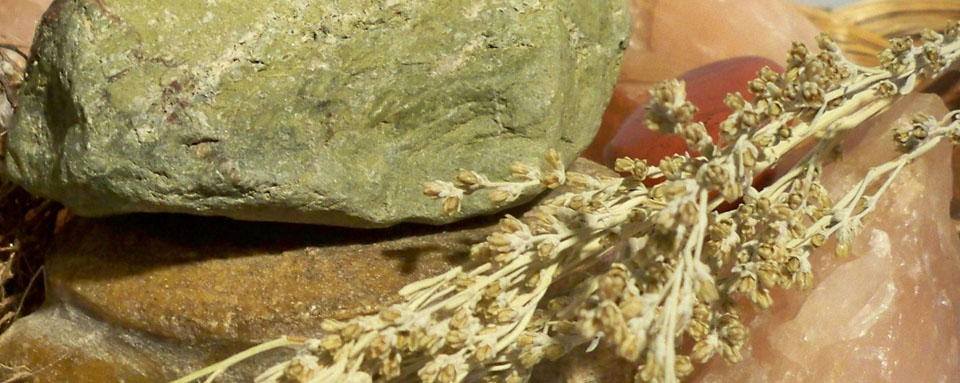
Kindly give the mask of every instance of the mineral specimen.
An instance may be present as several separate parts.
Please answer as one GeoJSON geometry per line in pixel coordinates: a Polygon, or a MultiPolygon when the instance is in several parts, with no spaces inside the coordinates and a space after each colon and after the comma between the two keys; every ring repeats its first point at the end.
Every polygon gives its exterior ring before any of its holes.
{"type": "MultiPolygon", "coordinates": [[[[424,180],[452,177],[463,166],[505,178],[512,160],[539,160],[548,148],[556,148],[568,164],[592,139],[613,86],[628,36],[628,11],[620,0],[572,0],[529,2],[512,0],[291,2],[285,1],[118,1],[60,1],[48,12],[34,48],[38,58],[21,93],[22,106],[9,133],[7,163],[9,176],[35,194],[61,201],[78,214],[96,216],[132,212],[171,212],[223,216],[246,220],[295,222],[378,228],[404,221],[438,224],[499,209],[481,192],[465,201],[460,215],[448,218],[419,193],[424,180]]],[[[543,189],[538,185],[525,190],[515,204],[529,199],[543,189]]]]}
{"type": "Polygon", "coordinates": [[[679,76],[688,71],[718,61],[741,56],[756,56],[772,60],[783,65],[786,52],[794,41],[801,41],[815,47],[813,38],[819,32],[790,2],[782,0],[743,0],[735,1],[713,0],[628,0],[632,18],[631,39],[611,102],[603,117],[603,123],[595,141],[586,149],[584,157],[601,161],[603,147],[614,135],[627,116],[644,103],[643,99],[652,84],[679,76]]]}
{"type": "MultiPolygon", "coordinates": [[[[951,181],[947,167],[950,157],[950,147],[942,145],[905,169],[884,196],[879,199],[876,212],[867,219],[852,248],[850,259],[836,259],[832,244],[817,252],[812,259],[817,282],[810,292],[785,291],[774,296],[777,306],[750,319],[751,338],[742,362],[732,366],[718,361],[703,369],[703,374],[690,382],[715,383],[814,382],[841,383],[948,382],[960,377],[960,311],[957,306],[960,301],[960,262],[957,234],[949,215],[951,181]]],[[[864,176],[870,167],[898,156],[891,135],[891,128],[910,124],[910,113],[921,112],[939,116],[947,111],[936,96],[921,95],[902,100],[886,113],[873,119],[846,141],[841,161],[825,168],[824,182],[835,198],[864,176]]]]}

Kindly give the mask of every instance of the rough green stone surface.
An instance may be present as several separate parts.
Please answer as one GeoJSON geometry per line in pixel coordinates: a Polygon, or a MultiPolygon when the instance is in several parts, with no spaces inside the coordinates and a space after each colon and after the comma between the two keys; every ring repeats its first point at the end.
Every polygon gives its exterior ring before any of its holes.
{"type": "MultiPolygon", "coordinates": [[[[467,197],[460,217],[443,217],[439,203],[421,196],[423,181],[454,178],[458,168],[470,168],[504,180],[514,159],[539,164],[548,148],[557,148],[569,164],[593,137],[613,86],[628,36],[627,10],[621,0],[355,0],[326,1],[268,0],[85,0],[58,0],[39,31],[35,61],[20,95],[22,103],[8,136],[8,175],[34,193],[57,200],[81,215],[106,215],[130,212],[179,212],[251,220],[313,223],[363,227],[386,226],[402,221],[441,223],[494,210],[483,192],[467,197]]],[[[540,191],[530,189],[520,203],[540,191]]]]}

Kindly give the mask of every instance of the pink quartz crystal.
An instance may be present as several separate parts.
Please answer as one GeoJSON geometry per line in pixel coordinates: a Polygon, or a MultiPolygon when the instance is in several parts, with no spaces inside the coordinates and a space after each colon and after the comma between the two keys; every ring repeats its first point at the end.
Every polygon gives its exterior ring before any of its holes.
{"type": "Polygon", "coordinates": [[[36,27],[40,21],[40,17],[53,0],[0,0],[0,43],[9,44],[25,52],[28,51],[33,39],[36,27]]]}
{"type": "Polygon", "coordinates": [[[650,84],[676,77],[692,69],[717,61],[740,56],[758,56],[783,64],[793,40],[806,42],[812,48],[816,47],[814,38],[819,31],[792,3],[782,0],[628,0],[632,18],[631,41],[624,58],[618,83],[594,143],[584,152],[585,157],[600,161],[603,147],[614,135],[616,130],[635,109],[641,106],[650,84]]]}
{"type": "MultiPolygon", "coordinates": [[[[942,144],[904,169],[878,203],[876,211],[864,221],[864,227],[854,244],[851,259],[841,260],[832,255],[833,241],[812,256],[817,284],[808,292],[785,291],[776,295],[773,309],[755,316],[747,314],[751,336],[742,362],[731,366],[719,360],[699,368],[699,374],[688,381],[707,383],[815,382],[819,383],[960,382],[960,276],[957,233],[949,216],[951,194],[950,147],[942,144]]],[[[857,181],[872,167],[897,156],[890,129],[897,125],[909,123],[910,114],[916,110],[941,117],[947,110],[938,96],[913,95],[895,104],[891,110],[867,123],[848,139],[840,162],[825,167],[825,184],[835,199],[857,181]]]]}

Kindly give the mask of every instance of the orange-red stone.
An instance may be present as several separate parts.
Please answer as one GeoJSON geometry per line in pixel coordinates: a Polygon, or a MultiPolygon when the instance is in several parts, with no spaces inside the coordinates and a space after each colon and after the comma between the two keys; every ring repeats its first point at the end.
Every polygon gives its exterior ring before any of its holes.
{"type": "MultiPolygon", "coordinates": [[[[747,91],[747,82],[755,77],[758,70],[766,65],[779,72],[783,69],[774,62],[760,57],[741,57],[712,63],[685,73],[680,79],[685,82],[689,100],[700,108],[694,119],[704,122],[711,137],[716,141],[719,133],[719,125],[731,112],[722,102],[728,93],[739,93],[749,100],[753,98],[747,91]]],[[[614,139],[605,146],[603,154],[603,163],[609,166],[618,158],[627,156],[640,159],[646,159],[651,165],[655,165],[664,157],[686,151],[687,147],[683,139],[676,135],[663,135],[646,128],[646,112],[644,106],[649,98],[647,94],[620,127],[614,139]]]]}

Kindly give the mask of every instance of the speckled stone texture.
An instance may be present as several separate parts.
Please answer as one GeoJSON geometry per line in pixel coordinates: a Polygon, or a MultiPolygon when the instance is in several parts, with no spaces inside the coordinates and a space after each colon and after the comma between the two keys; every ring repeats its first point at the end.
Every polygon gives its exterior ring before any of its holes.
{"type": "MultiPolygon", "coordinates": [[[[548,148],[555,148],[569,164],[594,136],[614,85],[628,36],[628,12],[622,0],[420,0],[394,1],[372,0],[323,1],[255,0],[213,1],[59,0],[44,17],[35,46],[37,62],[29,67],[30,79],[20,91],[23,107],[15,117],[8,139],[7,167],[10,177],[35,194],[61,201],[79,215],[99,216],[131,212],[167,212],[225,216],[238,219],[382,228],[402,221],[438,224],[497,210],[482,192],[467,198],[458,217],[447,217],[421,194],[424,181],[452,179],[460,167],[487,173],[495,180],[507,178],[513,160],[540,163],[548,148]]],[[[516,203],[526,202],[542,190],[529,188],[516,203]]]]}

